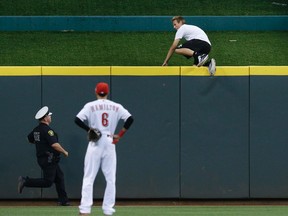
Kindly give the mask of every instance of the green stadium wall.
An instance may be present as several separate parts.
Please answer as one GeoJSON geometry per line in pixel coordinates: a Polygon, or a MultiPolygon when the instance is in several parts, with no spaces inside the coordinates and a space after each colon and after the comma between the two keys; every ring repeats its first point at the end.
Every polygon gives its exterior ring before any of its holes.
{"type": "MultiPolygon", "coordinates": [[[[0,67],[0,73],[2,126],[0,155],[1,159],[0,199],[20,199],[57,198],[55,189],[25,188],[22,195],[17,194],[17,180],[19,175],[41,177],[41,171],[36,162],[35,147],[27,142],[26,136],[37,123],[33,116],[41,106],[48,105],[53,113],[51,127],[58,132],[61,144],[69,151],[69,157],[61,159],[61,165],[65,174],[67,191],[70,199],[80,199],[84,159],[87,143],[85,132],[74,123],[75,116],[86,103],[95,99],[94,89],[97,82],[104,81],[109,83],[111,88],[110,99],[121,103],[131,112],[135,119],[133,126],[117,145],[118,166],[117,170],[117,198],[130,199],[146,198],[205,199],[225,199],[288,198],[288,190],[287,130],[288,114],[288,66],[263,67],[259,66],[235,67],[218,67],[216,76],[210,77],[207,68],[187,67],[48,67],[38,66],[34,67],[0,67]]],[[[104,177],[100,171],[94,185],[94,198],[102,198],[105,185],[104,177]]]]}
{"type": "MultiPolygon", "coordinates": [[[[171,23],[171,16],[0,16],[0,31],[83,31],[110,32],[141,31],[145,32],[154,31],[174,31],[173,27],[171,23]]],[[[207,31],[288,31],[288,16],[282,15],[284,16],[185,16],[186,22],[199,26],[207,31]]]]}

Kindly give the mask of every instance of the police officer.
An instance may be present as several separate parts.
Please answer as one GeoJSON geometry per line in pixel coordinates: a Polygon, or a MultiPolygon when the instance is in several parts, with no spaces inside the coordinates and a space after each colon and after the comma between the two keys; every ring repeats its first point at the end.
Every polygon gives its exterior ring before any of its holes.
{"type": "Polygon", "coordinates": [[[27,138],[30,143],[35,144],[36,148],[37,161],[43,172],[43,178],[32,178],[20,176],[18,180],[18,193],[22,193],[24,187],[33,187],[46,188],[51,187],[54,182],[55,184],[58,196],[58,204],[64,206],[70,205],[68,199],[65,189],[64,179],[64,175],[59,165],[60,157],[61,153],[68,157],[68,153],[58,142],[58,137],[54,130],[49,127],[49,125],[51,122],[51,113],[46,105],[39,110],[35,116],[35,119],[39,120],[39,125],[34,128],[32,132],[28,134],[27,138]]]}

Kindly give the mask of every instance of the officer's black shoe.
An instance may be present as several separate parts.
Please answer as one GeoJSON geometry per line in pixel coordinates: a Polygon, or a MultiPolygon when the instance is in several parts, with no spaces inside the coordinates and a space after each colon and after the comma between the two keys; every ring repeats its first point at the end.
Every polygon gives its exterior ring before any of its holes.
{"type": "Polygon", "coordinates": [[[23,190],[25,182],[26,182],[26,178],[22,176],[21,175],[18,179],[18,193],[21,194],[23,190]]]}
{"type": "Polygon", "coordinates": [[[58,206],[70,206],[72,205],[68,202],[58,202],[58,206]]]}

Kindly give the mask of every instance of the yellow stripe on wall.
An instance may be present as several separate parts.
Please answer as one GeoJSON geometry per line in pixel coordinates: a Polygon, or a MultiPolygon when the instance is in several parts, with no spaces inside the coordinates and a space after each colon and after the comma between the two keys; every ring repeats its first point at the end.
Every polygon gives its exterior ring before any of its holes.
{"type": "Polygon", "coordinates": [[[277,76],[281,75],[283,76],[288,75],[288,66],[250,66],[250,75],[257,75],[262,76],[260,75],[277,76]]]}
{"type": "MultiPolygon", "coordinates": [[[[223,67],[221,66],[216,68],[216,72],[215,76],[249,76],[249,66],[243,66],[237,67],[229,66],[223,67]]],[[[199,67],[193,66],[187,67],[183,66],[185,67],[181,67],[181,76],[210,76],[209,72],[207,67],[199,67]]]]}
{"type": "Polygon", "coordinates": [[[136,67],[116,66],[112,66],[111,71],[111,75],[120,76],[176,76],[174,75],[179,76],[180,74],[180,67],[175,66],[171,67],[164,67],[160,66],[150,67],[142,67],[140,66],[136,67]]]}
{"type": "Polygon", "coordinates": [[[0,67],[0,76],[40,76],[41,74],[41,66],[2,66],[4,67],[0,67]]]}
{"type": "Polygon", "coordinates": [[[111,67],[109,66],[72,66],[70,67],[66,66],[62,67],[56,66],[43,66],[42,69],[42,75],[47,76],[104,76],[109,76],[111,72],[111,67]]]}
{"type": "MultiPolygon", "coordinates": [[[[2,66],[0,69],[0,76],[42,76],[40,75],[49,76],[120,76],[191,76],[210,76],[208,68],[204,67],[188,66],[169,66],[165,67],[159,66],[146,66],[148,67],[140,66],[42,66],[2,66]]],[[[257,76],[288,76],[288,66],[218,66],[215,76],[250,76],[248,75],[257,76]]]]}

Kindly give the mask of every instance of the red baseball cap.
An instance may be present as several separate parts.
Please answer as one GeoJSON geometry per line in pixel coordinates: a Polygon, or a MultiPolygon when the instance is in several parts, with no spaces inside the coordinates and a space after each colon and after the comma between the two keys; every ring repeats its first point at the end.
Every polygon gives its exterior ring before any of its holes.
{"type": "Polygon", "coordinates": [[[96,93],[101,95],[105,95],[109,93],[109,86],[108,84],[104,82],[101,82],[97,84],[95,90],[96,93]]]}

